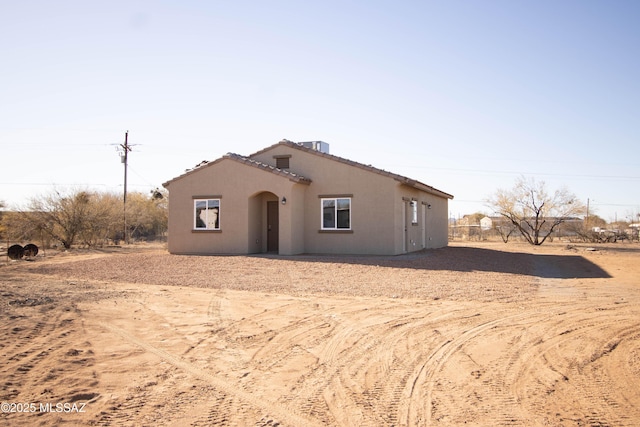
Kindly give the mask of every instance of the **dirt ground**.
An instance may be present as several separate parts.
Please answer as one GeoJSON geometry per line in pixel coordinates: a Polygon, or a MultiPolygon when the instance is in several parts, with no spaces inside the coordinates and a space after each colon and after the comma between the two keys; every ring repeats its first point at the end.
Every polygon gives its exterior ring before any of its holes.
{"type": "Polygon", "coordinates": [[[15,426],[277,426],[640,426],[640,245],[629,243],[592,246],[552,243],[537,247],[517,243],[463,243],[440,249],[394,257],[171,256],[162,247],[144,246],[40,254],[32,261],[0,261],[0,399],[3,403],[0,424],[15,426]]]}

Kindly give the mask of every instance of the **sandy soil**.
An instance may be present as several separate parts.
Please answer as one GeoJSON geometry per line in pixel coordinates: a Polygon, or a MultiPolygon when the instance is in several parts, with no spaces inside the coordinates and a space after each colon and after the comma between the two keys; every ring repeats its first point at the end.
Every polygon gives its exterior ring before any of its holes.
{"type": "Polygon", "coordinates": [[[459,426],[640,426],[640,244],[617,244],[595,247],[554,243],[535,248],[524,244],[480,243],[453,243],[448,248],[395,257],[206,257],[170,256],[162,248],[144,247],[40,255],[33,261],[3,261],[0,265],[0,378],[1,424],[16,426],[56,425],[139,426],[459,426]]]}

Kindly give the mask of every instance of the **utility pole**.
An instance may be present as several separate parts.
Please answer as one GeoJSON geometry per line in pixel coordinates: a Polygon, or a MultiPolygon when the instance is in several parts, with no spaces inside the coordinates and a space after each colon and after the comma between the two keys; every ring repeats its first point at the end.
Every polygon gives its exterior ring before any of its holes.
{"type": "Polygon", "coordinates": [[[121,149],[122,147],[123,153],[121,156],[121,160],[124,165],[124,187],[123,208],[124,230],[124,238],[125,244],[128,244],[127,226],[126,213],[127,191],[127,176],[128,156],[128,152],[131,151],[131,147],[128,143],[128,131],[126,131],[125,136],[124,144],[120,144],[121,149]]]}
{"type": "Polygon", "coordinates": [[[586,219],[585,224],[587,228],[588,231],[589,229],[589,210],[590,200],[588,197],[587,201],[586,210],[586,219]]]}

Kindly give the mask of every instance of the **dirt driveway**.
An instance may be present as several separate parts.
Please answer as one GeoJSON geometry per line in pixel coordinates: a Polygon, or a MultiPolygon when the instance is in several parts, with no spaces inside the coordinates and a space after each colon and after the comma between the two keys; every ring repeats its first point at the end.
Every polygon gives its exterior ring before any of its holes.
{"type": "Polygon", "coordinates": [[[479,243],[472,246],[453,243],[448,248],[395,257],[219,257],[171,256],[160,248],[143,247],[39,256],[35,261],[5,262],[0,268],[0,358],[0,399],[3,403],[0,424],[16,426],[55,425],[142,426],[460,426],[640,426],[640,245],[616,244],[593,248],[556,243],[534,248],[523,244],[479,243]]]}

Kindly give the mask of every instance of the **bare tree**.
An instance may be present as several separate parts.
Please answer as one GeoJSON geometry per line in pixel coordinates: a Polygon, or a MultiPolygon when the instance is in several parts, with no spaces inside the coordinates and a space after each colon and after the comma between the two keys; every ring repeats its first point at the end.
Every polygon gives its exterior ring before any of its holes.
{"type": "Polygon", "coordinates": [[[515,186],[510,190],[499,189],[487,202],[496,213],[510,221],[529,243],[533,245],[542,245],[559,225],[571,218],[583,215],[585,211],[585,207],[576,197],[565,188],[558,189],[552,194],[548,193],[544,181],[537,182],[533,179],[526,179],[522,177],[517,180],[515,186]]]}
{"type": "Polygon", "coordinates": [[[119,195],[108,193],[92,193],[90,202],[85,213],[85,226],[83,226],[78,237],[82,243],[90,247],[102,245],[110,239],[114,239],[117,232],[122,229],[122,200],[119,195]]]}
{"type": "Polygon", "coordinates": [[[85,228],[90,226],[87,221],[90,205],[91,193],[84,191],[78,191],[68,194],[64,194],[55,189],[51,194],[44,196],[31,199],[29,210],[22,213],[26,220],[43,231],[54,239],[60,241],[66,249],[70,248],[85,228]]]}
{"type": "Polygon", "coordinates": [[[2,212],[2,219],[0,223],[0,232],[4,239],[8,239],[17,242],[22,242],[33,239],[36,235],[37,227],[25,220],[20,212],[2,212]]]}
{"type": "MultiPolygon", "coordinates": [[[[41,236],[45,235],[61,243],[67,250],[76,243],[91,246],[101,245],[110,240],[115,241],[122,238],[123,222],[123,206],[121,197],[115,194],[95,192],[85,190],[61,191],[54,189],[50,194],[31,199],[28,209],[12,212],[2,212],[5,218],[0,222],[0,232],[4,231],[8,236],[21,241],[36,235],[41,236]]],[[[129,205],[130,220],[128,221],[129,233],[134,236],[145,239],[164,233],[167,223],[167,208],[166,197],[158,190],[150,197],[141,193],[131,193],[129,205]]]]}
{"type": "Polygon", "coordinates": [[[499,222],[495,224],[495,228],[500,236],[504,243],[507,243],[512,234],[518,230],[508,219],[502,218],[499,222]]]}
{"type": "Polygon", "coordinates": [[[130,195],[127,202],[127,213],[128,217],[127,221],[128,235],[135,239],[148,239],[160,234],[166,230],[167,219],[166,202],[165,196],[158,190],[152,192],[150,196],[137,192],[130,195]]]}

